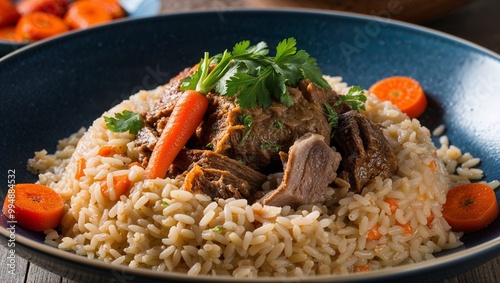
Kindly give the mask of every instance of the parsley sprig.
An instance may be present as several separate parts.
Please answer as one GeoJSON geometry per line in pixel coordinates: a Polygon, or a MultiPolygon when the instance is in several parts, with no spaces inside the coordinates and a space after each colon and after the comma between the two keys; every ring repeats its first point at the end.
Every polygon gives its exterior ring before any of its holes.
{"type": "Polygon", "coordinates": [[[138,131],[143,127],[143,122],[140,114],[127,110],[122,111],[124,112],[119,113],[115,113],[114,117],[109,117],[105,116],[103,117],[105,121],[107,128],[113,132],[125,132],[127,131],[134,135],[138,133],[138,131]]]}
{"type": "Polygon", "coordinates": [[[210,58],[207,51],[200,62],[198,70],[191,76],[184,79],[181,88],[183,90],[193,89],[202,92],[207,92],[213,89],[220,94],[230,97],[236,97],[237,104],[244,108],[261,107],[265,108],[269,107],[274,99],[290,107],[293,103],[286,87],[295,85],[302,79],[307,78],[320,87],[326,89],[330,89],[330,85],[325,81],[315,59],[303,50],[297,50],[295,38],[289,38],[281,41],[276,48],[276,53],[274,57],[268,55],[269,50],[266,42],[260,42],[256,45],[250,45],[250,41],[246,40],[238,43],[233,47],[232,52],[227,51],[210,58]],[[211,63],[216,63],[215,67],[210,71],[211,63]]]}
{"type": "Polygon", "coordinates": [[[360,86],[352,86],[349,90],[347,94],[343,95],[339,95],[340,99],[335,104],[337,107],[342,101],[346,103],[354,110],[358,112],[360,111],[358,110],[365,110],[365,103],[367,99],[365,92],[360,86]]]}
{"type": "MultiPolygon", "coordinates": [[[[347,94],[343,95],[339,95],[339,100],[333,106],[337,106],[344,102],[350,106],[354,110],[358,112],[361,110],[365,110],[365,103],[367,99],[365,92],[360,86],[352,86],[349,90],[347,94]]],[[[338,121],[339,119],[338,114],[328,103],[322,103],[325,110],[325,115],[328,122],[330,126],[334,129],[338,127],[338,121]]]]}
{"type": "Polygon", "coordinates": [[[338,115],[329,104],[325,103],[323,103],[323,107],[324,107],[326,112],[325,115],[329,124],[332,128],[337,128],[338,126],[338,115]]]}

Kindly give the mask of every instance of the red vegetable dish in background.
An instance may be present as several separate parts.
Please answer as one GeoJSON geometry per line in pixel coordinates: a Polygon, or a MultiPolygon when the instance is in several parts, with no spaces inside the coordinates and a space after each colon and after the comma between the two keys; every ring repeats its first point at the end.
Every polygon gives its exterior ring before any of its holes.
{"type": "Polygon", "coordinates": [[[0,0],[0,40],[16,42],[31,42],[60,34],[72,29],[80,29],[87,28],[91,26],[108,22],[114,19],[125,17],[126,13],[117,0],[77,0],[70,3],[68,0],[22,0],[16,3],[12,0],[0,0]]]}

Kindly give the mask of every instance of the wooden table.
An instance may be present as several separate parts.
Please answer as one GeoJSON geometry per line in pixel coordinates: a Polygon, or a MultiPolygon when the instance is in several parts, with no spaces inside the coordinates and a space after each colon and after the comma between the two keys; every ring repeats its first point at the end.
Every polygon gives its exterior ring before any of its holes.
{"type": "MultiPolygon", "coordinates": [[[[473,1],[443,16],[430,20],[410,19],[424,26],[445,32],[465,39],[496,52],[500,54],[500,0],[474,0],[473,1]]],[[[217,9],[222,10],[242,8],[256,8],[298,6],[300,1],[274,1],[276,2],[253,0],[163,0],[162,13],[174,13],[180,11],[185,11],[209,9],[217,9]]],[[[64,278],[40,268],[21,258],[17,258],[17,277],[7,276],[5,262],[7,251],[3,246],[0,250],[0,282],[48,283],[53,282],[70,283],[75,281],[64,278]]],[[[473,269],[440,282],[452,283],[485,282],[500,282],[500,254],[499,256],[473,269]]],[[[311,2],[304,1],[311,8],[311,2]]],[[[354,3],[363,1],[349,0],[354,3]]],[[[441,0],[431,0],[435,2],[441,0]]]]}

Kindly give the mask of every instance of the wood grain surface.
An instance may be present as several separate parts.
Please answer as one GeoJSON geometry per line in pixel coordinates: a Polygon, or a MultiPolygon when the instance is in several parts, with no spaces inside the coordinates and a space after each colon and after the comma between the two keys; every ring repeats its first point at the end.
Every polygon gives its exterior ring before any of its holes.
{"type": "MultiPolygon", "coordinates": [[[[454,0],[450,1],[440,0],[427,0],[423,1],[411,0],[399,0],[406,12],[399,15],[398,19],[409,21],[465,39],[500,54],[500,0],[454,0]]],[[[390,1],[393,3],[398,0],[352,0],[348,1],[334,0],[313,1],[285,0],[185,0],[162,0],[162,13],[170,13],[208,9],[212,10],[217,9],[222,10],[246,8],[306,7],[311,8],[334,9],[371,14],[386,7],[390,1]]],[[[11,283],[18,283],[22,282],[31,283],[48,282],[73,283],[77,282],[59,276],[45,270],[21,258],[16,258],[16,276],[8,275],[6,266],[7,252],[6,247],[0,247],[0,282],[11,283]]],[[[430,282],[465,283],[500,282],[500,254],[499,256],[475,268],[441,281],[428,281],[430,282]]]]}

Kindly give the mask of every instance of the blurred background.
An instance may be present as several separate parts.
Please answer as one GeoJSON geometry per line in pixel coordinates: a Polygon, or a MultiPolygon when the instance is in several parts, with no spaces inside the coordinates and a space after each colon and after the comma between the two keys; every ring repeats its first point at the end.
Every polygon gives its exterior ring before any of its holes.
{"type": "Polygon", "coordinates": [[[500,0],[494,0],[187,0],[183,1],[173,0],[161,0],[161,13],[172,13],[211,9],[220,10],[247,8],[306,8],[345,11],[384,17],[413,23],[448,33],[466,39],[500,54],[500,0]]]}

